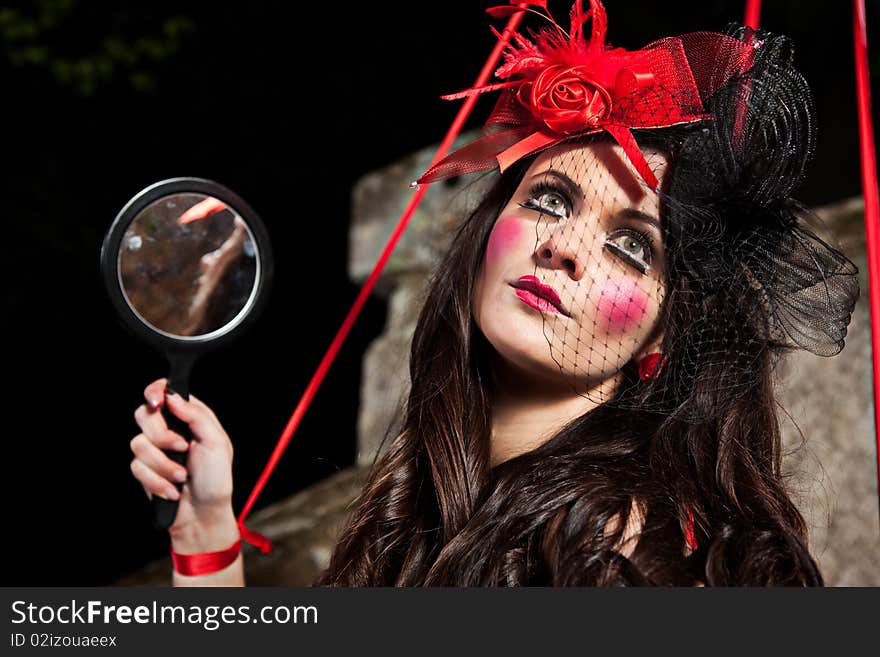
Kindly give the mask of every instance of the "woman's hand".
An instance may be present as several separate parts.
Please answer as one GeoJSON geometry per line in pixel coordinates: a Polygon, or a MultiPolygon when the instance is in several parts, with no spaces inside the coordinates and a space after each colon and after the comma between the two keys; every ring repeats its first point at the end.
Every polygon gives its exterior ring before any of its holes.
{"type": "Polygon", "coordinates": [[[149,497],[156,495],[180,502],[174,523],[169,528],[173,550],[182,553],[210,552],[226,548],[240,538],[232,507],[232,443],[213,411],[192,394],[188,401],[166,389],[167,380],[163,378],[148,385],[144,391],[146,402],[135,410],[135,420],[142,431],[129,443],[134,455],[130,469],[149,497]],[[191,442],[168,428],[161,410],[162,405],[188,425],[192,436],[191,442]],[[188,452],[185,467],[171,460],[162,450],[188,452]],[[179,493],[173,482],[184,483],[179,493]]]}

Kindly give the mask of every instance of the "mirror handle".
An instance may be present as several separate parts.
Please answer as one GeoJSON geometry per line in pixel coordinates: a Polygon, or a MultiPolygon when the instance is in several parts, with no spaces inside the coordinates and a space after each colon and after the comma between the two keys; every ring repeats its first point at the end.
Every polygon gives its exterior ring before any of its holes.
{"type": "MultiPolygon", "coordinates": [[[[189,400],[189,376],[196,355],[180,353],[169,353],[170,372],[167,385],[185,400],[189,400]]],[[[166,529],[172,525],[175,519],[179,504],[179,500],[167,500],[154,495],[152,499],[153,505],[153,526],[158,529],[166,529]]],[[[169,411],[166,404],[162,404],[161,412],[169,429],[183,437],[187,442],[191,442],[192,437],[188,424],[169,411]]],[[[181,465],[186,466],[188,451],[182,452],[163,450],[170,459],[181,465]]],[[[182,491],[183,483],[173,482],[178,491],[182,491]]]]}
{"type": "MultiPolygon", "coordinates": [[[[179,504],[179,500],[167,500],[153,495],[153,526],[158,529],[166,529],[172,525],[176,516],[179,504]]],[[[188,425],[168,411],[166,405],[162,405],[162,413],[168,428],[182,436],[188,442],[192,441],[188,425]]],[[[162,450],[170,459],[181,465],[186,466],[188,451],[183,452],[167,450],[162,450]]],[[[180,493],[183,487],[183,483],[172,482],[180,493]]],[[[188,394],[183,398],[188,400],[188,394]]]]}

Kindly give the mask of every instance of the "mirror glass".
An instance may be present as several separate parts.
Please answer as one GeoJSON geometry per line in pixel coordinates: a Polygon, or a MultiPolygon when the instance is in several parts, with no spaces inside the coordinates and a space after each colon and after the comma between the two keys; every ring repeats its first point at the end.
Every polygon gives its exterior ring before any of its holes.
{"type": "Polygon", "coordinates": [[[188,192],[168,195],[158,199],[139,212],[127,227],[119,247],[117,267],[120,285],[127,303],[140,319],[155,330],[175,338],[199,338],[231,329],[245,316],[254,300],[259,276],[260,259],[251,229],[235,211],[217,198],[205,194],[188,192]]]}

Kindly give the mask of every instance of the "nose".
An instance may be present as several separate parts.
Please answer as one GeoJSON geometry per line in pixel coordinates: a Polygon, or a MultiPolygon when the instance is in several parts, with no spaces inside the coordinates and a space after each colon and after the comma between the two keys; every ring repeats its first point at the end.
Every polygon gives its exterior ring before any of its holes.
{"type": "Polygon", "coordinates": [[[569,230],[556,230],[547,239],[538,245],[535,251],[536,260],[540,266],[552,269],[561,269],[566,271],[572,280],[578,281],[584,276],[584,264],[579,252],[581,237],[569,230]]]}

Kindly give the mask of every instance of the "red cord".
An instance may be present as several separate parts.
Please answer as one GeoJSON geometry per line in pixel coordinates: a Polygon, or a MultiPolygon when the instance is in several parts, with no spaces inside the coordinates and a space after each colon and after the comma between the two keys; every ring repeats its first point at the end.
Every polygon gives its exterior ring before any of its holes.
{"type": "MultiPolygon", "coordinates": [[[[245,527],[244,522],[276,466],[359,314],[370,294],[394,248],[405,230],[410,219],[429,186],[423,185],[413,195],[375,265],[360,291],[304,392],[238,518],[238,525],[244,539],[265,553],[271,550],[271,542],[267,538],[245,527]]],[[[516,30],[524,15],[524,11],[519,11],[511,15],[502,34],[481,71],[474,86],[483,86],[493,72],[511,33],[516,30]]],[[[477,99],[475,95],[465,100],[432,161],[432,166],[446,155],[467,119],[477,99]]],[[[520,9],[526,9],[527,5],[521,4],[520,9]]]]}
{"type": "Polygon", "coordinates": [[[875,431],[877,451],[878,493],[880,493],[880,199],[876,163],[875,139],[871,116],[870,79],[869,71],[865,5],[864,0],[853,0],[853,26],[861,163],[862,183],[865,206],[865,221],[869,285],[869,301],[872,337],[875,431]]]}
{"type": "Polygon", "coordinates": [[[744,19],[744,24],[749,27],[756,30],[758,29],[760,22],[761,4],[761,0],[746,0],[746,7],[744,19]]]}

